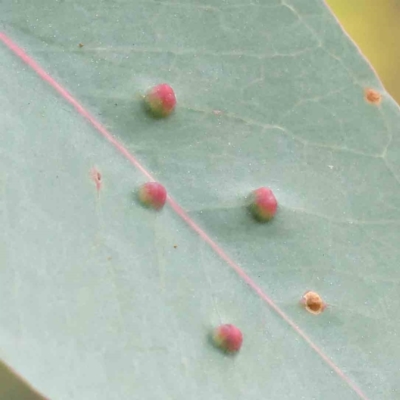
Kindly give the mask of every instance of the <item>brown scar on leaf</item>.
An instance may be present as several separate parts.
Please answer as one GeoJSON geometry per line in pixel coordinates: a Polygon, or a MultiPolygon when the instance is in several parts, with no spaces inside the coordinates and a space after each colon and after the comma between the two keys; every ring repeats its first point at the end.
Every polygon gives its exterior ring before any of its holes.
{"type": "Polygon", "coordinates": [[[79,45],[78,45],[81,49],[84,45],[81,43],[79,43],[79,45]]]}
{"type": "Polygon", "coordinates": [[[364,91],[365,100],[371,104],[378,105],[381,103],[382,99],[382,94],[377,91],[371,88],[366,88],[364,91]]]}
{"type": "Polygon", "coordinates": [[[102,184],[102,178],[101,174],[97,168],[95,167],[93,167],[90,172],[90,175],[96,186],[97,191],[99,192],[101,188],[102,184]]]}
{"type": "Polygon", "coordinates": [[[307,291],[303,296],[301,299],[301,303],[307,311],[315,315],[317,315],[321,313],[325,310],[327,305],[326,304],[322,299],[318,293],[311,291],[307,291]]]}
{"type": "Polygon", "coordinates": [[[221,115],[222,113],[222,111],[220,110],[213,110],[213,114],[216,115],[221,115]]]}

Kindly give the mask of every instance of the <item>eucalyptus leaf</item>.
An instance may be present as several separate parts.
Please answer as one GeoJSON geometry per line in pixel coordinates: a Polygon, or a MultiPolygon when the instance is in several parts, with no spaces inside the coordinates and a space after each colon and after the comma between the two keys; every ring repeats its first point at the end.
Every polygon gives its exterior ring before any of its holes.
{"type": "Polygon", "coordinates": [[[0,214],[1,228],[0,251],[0,357],[50,400],[184,399],[258,399],[394,399],[399,397],[400,349],[398,345],[399,317],[400,161],[399,108],[382,86],[372,69],[320,0],[169,0],[4,0],[0,5],[0,28],[90,112],[162,184],[192,219],[255,283],[365,395],[358,394],[333,368],[212,249],[168,204],[160,213],[141,207],[135,200],[134,191],[149,179],[117,151],[77,110],[0,41],[0,133],[0,214]],[[142,96],[149,87],[165,81],[174,88],[178,100],[176,112],[167,119],[155,120],[142,110],[142,96]],[[271,187],[280,204],[277,216],[267,224],[256,223],[246,210],[246,196],[261,185],[271,187]],[[208,341],[209,332],[220,323],[232,323],[241,329],[245,338],[240,353],[234,358],[217,351],[208,341]],[[322,315],[312,316],[297,304],[305,291],[316,290],[329,305],[322,315]],[[381,105],[369,104],[363,96],[366,87],[382,93],[381,105]],[[102,174],[99,189],[90,174],[94,169],[102,174]]]}

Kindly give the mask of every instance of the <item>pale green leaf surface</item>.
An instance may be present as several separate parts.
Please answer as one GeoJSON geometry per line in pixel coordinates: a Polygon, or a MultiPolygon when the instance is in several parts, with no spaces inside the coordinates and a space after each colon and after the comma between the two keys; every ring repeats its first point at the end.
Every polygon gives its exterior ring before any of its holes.
{"type": "MultiPolygon", "coordinates": [[[[315,0],[270,1],[92,1],[7,1],[0,5],[2,29],[33,56],[134,153],[202,227],[371,399],[394,399],[399,393],[400,350],[397,343],[399,298],[400,152],[398,107],[386,93],[379,109],[364,102],[363,87],[381,88],[378,79],[322,3],[315,0]],[[173,85],[178,97],[178,111],[168,120],[152,120],[142,111],[140,96],[150,85],[165,81],[173,85]],[[266,185],[274,189],[280,204],[279,216],[270,224],[256,224],[242,207],[249,190],[266,185]],[[296,303],[307,289],[318,290],[332,307],[318,318],[305,313],[296,303]]],[[[146,179],[106,142],[72,108],[4,46],[0,44],[0,125],[1,261],[0,356],[50,399],[293,399],[357,399],[356,395],[285,322],[275,314],[168,206],[158,215],[137,205],[131,192],[146,179]],[[221,322],[231,322],[242,328],[246,340],[237,358],[223,356],[206,341],[210,328],[221,322]],[[88,172],[95,165],[102,173],[104,186],[98,195],[88,172]]]]}

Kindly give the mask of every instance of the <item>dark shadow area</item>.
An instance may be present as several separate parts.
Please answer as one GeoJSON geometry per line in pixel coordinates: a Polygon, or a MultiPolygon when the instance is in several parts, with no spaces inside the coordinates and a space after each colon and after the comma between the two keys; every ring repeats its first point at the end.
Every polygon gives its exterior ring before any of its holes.
{"type": "Polygon", "coordinates": [[[0,362],[0,400],[45,400],[45,398],[41,396],[37,393],[22,379],[18,376],[10,369],[4,364],[0,362]]]}

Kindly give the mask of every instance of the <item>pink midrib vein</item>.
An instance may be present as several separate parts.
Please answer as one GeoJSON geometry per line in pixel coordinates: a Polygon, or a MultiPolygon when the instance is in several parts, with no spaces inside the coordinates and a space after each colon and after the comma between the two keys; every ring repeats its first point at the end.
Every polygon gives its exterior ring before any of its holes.
{"type": "MultiPolygon", "coordinates": [[[[290,319],[273,301],[244,271],[235,261],[230,258],[227,254],[217,243],[212,240],[208,234],[197,225],[174,199],[168,196],[168,201],[170,206],[187,224],[191,228],[214,250],[216,254],[228,264],[248,285],[260,298],[264,301],[289,325],[301,336],[304,340],[347,385],[354,390],[361,399],[368,400],[367,396],[361,390],[306,334],[303,330],[290,319]]],[[[52,87],[68,102],[74,107],[79,114],[91,123],[98,132],[114,146],[125,157],[139,170],[148,178],[154,181],[153,177],[129,151],[99,122],[62,86],[53,78],[31,57],[10,38],[4,33],[0,31],[0,40],[18,57],[33,70],[46,82],[52,87]]]]}

